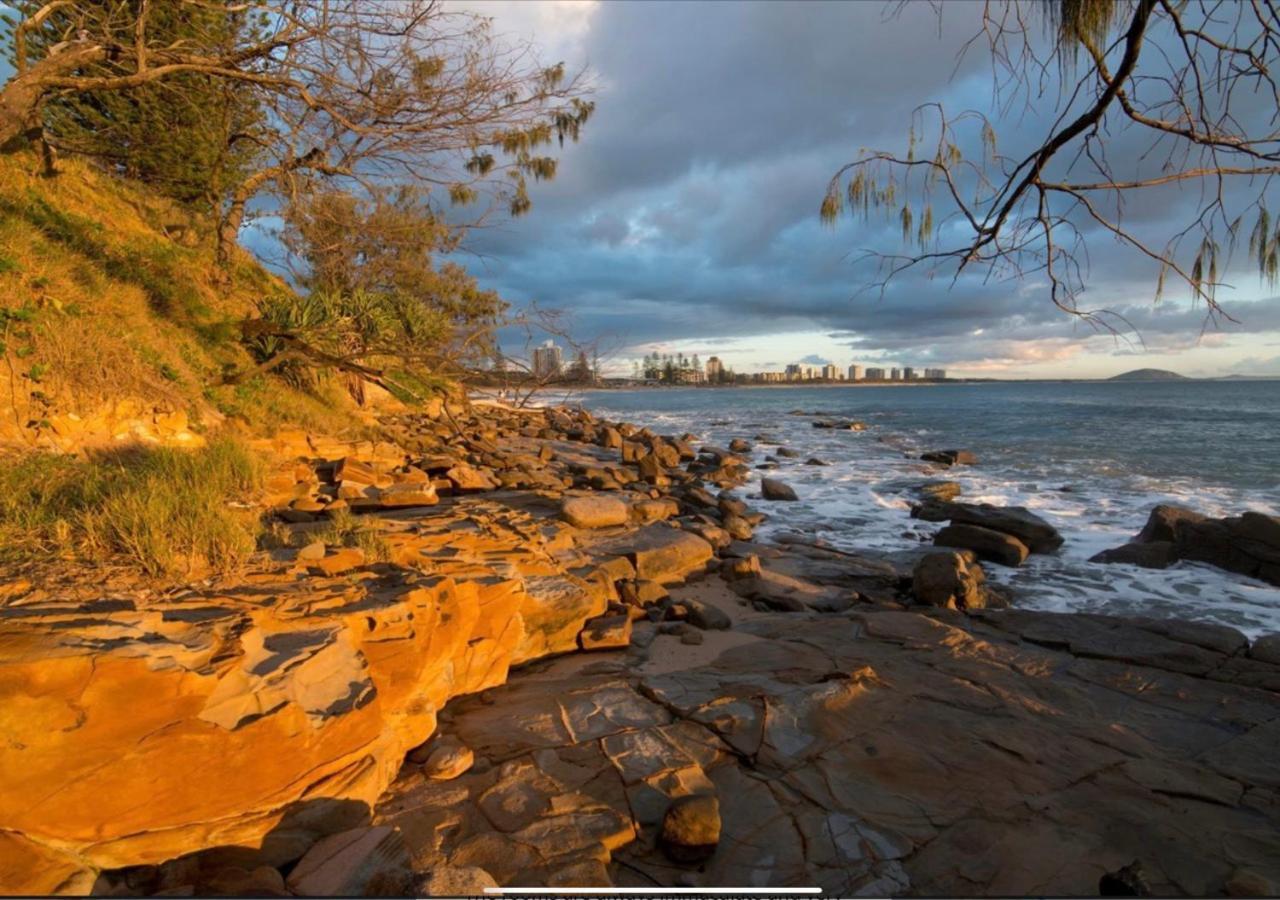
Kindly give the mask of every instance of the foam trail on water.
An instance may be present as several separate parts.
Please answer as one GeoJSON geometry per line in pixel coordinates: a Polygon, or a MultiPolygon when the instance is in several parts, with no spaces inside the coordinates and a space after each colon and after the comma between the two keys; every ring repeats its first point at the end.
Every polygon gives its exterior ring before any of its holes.
{"type": "MultiPolygon", "coordinates": [[[[753,440],[752,465],[762,462],[777,442],[798,452],[797,459],[778,458],[777,470],[755,471],[740,494],[758,497],[760,474],[781,478],[797,490],[799,502],[756,505],[771,517],[757,532],[764,540],[784,532],[803,532],[843,549],[893,551],[929,542],[942,525],[910,518],[911,486],[939,478],[959,483],[963,502],[1024,506],[1051,522],[1065,536],[1064,548],[1052,555],[1034,555],[1017,570],[988,564],[989,579],[1009,589],[1018,605],[1037,609],[1183,618],[1231,625],[1251,636],[1280,631],[1280,588],[1204,565],[1182,562],[1164,571],[1088,562],[1096,552],[1128,542],[1141,528],[1152,507],[1160,503],[1183,504],[1211,516],[1233,515],[1249,508],[1274,515],[1280,507],[1280,485],[1274,482],[1249,489],[1187,474],[1151,475],[1089,439],[1061,440],[1056,454],[1019,452],[993,443],[980,452],[980,465],[940,470],[918,460],[923,450],[970,445],[946,428],[945,417],[921,424],[911,408],[851,410],[843,407],[871,389],[752,391],[699,390],[585,394],[584,404],[603,416],[632,421],[666,434],[693,433],[701,442],[724,445],[737,436],[753,440]],[[832,409],[867,421],[868,429],[860,432],[813,428],[812,417],[787,414],[792,406],[812,408],[832,409]],[[815,456],[829,465],[806,465],[815,456]]],[[[993,429],[1012,438],[1044,424],[1036,419],[992,421],[993,429]]],[[[900,396],[947,389],[888,389],[900,396]]],[[[1069,400],[1070,409],[1093,412],[1093,406],[1069,400]]]]}

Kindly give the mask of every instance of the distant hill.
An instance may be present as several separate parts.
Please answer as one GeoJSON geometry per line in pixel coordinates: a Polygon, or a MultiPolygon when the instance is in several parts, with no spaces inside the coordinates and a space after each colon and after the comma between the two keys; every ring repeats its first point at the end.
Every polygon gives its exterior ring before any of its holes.
{"type": "Polygon", "coordinates": [[[1159,381],[1186,380],[1186,376],[1170,371],[1151,368],[1145,368],[1128,371],[1112,377],[1106,380],[1127,382],[1140,381],[1159,381]]]}

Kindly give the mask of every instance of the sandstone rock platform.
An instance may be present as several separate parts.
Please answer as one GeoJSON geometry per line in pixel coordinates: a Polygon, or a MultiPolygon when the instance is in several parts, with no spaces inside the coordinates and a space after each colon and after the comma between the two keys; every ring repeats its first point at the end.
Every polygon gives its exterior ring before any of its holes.
{"type": "MultiPolygon", "coordinates": [[[[488,886],[817,886],[837,895],[1097,894],[1101,878],[1136,861],[1156,894],[1273,893],[1280,880],[1280,660],[1274,635],[1254,642],[1225,626],[1005,609],[972,554],[927,548],[901,558],[856,555],[793,540],[776,547],[750,539],[762,516],[723,489],[743,484],[745,469],[732,453],[566,410],[458,412],[444,420],[415,416],[387,424],[397,440],[356,445],[285,433],[271,444],[281,463],[262,501],[287,541],[260,553],[237,579],[168,588],[8,580],[0,597],[0,893],[195,894],[422,893],[488,886]],[[377,544],[369,550],[325,544],[330,524],[354,509],[377,544]],[[582,518],[565,514],[566,499],[583,498],[582,518]]],[[[1019,511],[982,513],[1044,548],[1053,539],[1019,511]]]]}

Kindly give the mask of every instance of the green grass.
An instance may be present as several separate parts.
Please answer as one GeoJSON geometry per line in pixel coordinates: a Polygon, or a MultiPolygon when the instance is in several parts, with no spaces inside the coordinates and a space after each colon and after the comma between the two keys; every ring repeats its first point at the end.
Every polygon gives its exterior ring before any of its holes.
{"type": "Polygon", "coordinates": [[[248,501],[260,481],[260,464],[242,445],[224,438],[196,451],[136,447],[98,453],[86,459],[38,453],[6,461],[0,468],[0,559],[13,564],[49,558],[50,553],[89,562],[125,563],[150,576],[169,579],[209,572],[224,573],[234,570],[253,551],[260,526],[257,515],[229,505],[230,501],[248,501]]]}
{"type": "Polygon", "coordinates": [[[29,195],[25,204],[6,199],[0,201],[0,211],[24,218],[50,240],[80,254],[97,265],[104,274],[119,281],[135,284],[146,294],[153,309],[163,316],[197,318],[207,315],[209,311],[185,275],[197,261],[193,251],[165,241],[136,241],[131,245],[112,247],[108,240],[108,230],[101,222],[56,208],[40,196],[29,195]]]}
{"type": "Polygon", "coordinates": [[[318,532],[312,532],[307,535],[308,540],[320,540],[330,547],[357,547],[363,550],[367,561],[386,561],[390,559],[390,547],[380,529],[345,510],[340,510],[332,515],[328,527],[318,532]]]}

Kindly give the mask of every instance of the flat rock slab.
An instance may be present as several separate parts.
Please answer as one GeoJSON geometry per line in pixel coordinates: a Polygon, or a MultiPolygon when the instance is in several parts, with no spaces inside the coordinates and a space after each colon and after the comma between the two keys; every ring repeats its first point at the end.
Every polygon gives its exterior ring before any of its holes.
{"type": "Polygon", "coordinates": [[[874,611],[860,606],[844,616],[760,614],[738,624],[755,639],[673,671],[630,677],[531,671],[480,697],[455,700],[449,708],[458,735],[501,767],[460,777],[448,790],[406,777],[382,798],[376,821],[401,826],[417,867],[480,865],[501,884],[660,886],[702,885],[819,885],[828,895],[1098,895],[1099,878],[1138,859],[1155,895],[1213,895],[1233,885],[1280,885],[1280,758],[1280,694],[1226,679],[1245,679],[1240,663],[1279,668],[1244,656],[1243,639],[1227,628],[1013,610],[975,613],[874,611]],[[718,798],[719,838],[691,841],[709,855],[697,863],[673,859],[660,838],[666,814],[700,796],[718,798]]]}
{"type": "Polygon", "coordinates": [[[637,577],[661,583],[670,583],[682,580],[691,575],[704,572],[713,555],[713,548],[705,539],[691,532],[674,528],[664,523],[651,523],[633,532],[603,543],[586,546],[587,551],[593,555],[624,555],[632,561],[637,577]]]}
{"type": "Polygon", "coordinates": [[[561,509],[561,517],[570,524],[579,528],[601,528],[625,525],[630,517],[629,507],[622,499],[607,495],[567,496],[563,501],[561,509]]]}

